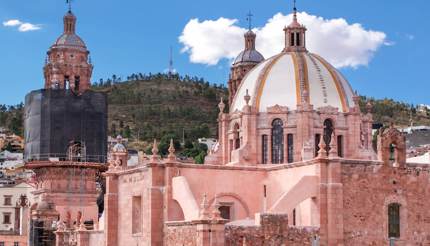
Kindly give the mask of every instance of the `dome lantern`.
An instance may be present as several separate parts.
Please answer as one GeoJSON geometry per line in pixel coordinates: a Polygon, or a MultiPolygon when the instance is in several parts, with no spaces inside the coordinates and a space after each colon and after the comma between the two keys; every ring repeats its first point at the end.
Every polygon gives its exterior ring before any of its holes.
{"type": "Polygon", "coordinates": [[[303,52],[307,51],[306,48],[306,31],[307,31],[306,27],[302,25],[298,22],[297,15],[297,10],[296,5],[294,0],[293,19],[292,23],[288,26],[284,28],[285,36],[285,45],[284,52],[302,51],[303,52]]]}

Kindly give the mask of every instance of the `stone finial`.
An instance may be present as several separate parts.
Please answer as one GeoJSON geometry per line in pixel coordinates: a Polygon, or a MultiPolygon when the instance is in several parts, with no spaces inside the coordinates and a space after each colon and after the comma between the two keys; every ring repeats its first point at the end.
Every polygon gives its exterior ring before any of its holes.
{"type": "Polygon", "coordinates": [[[223,97],[220,98],[220,103],[218,105],[220,112],[220,114],[224,113],[225,105],[223,101],[223,97]]]}
{"type": "Polygon", "coordinates": [[[213,220],[218,220],[222,219],[221,216],[221,212],[219,211],[220,205],[220,204],[217,198],[217,195],[215,195],[214,202],[213,201],[212,217],[213,220]]]}
{"type": "Polygon", "coordinates": [[[334,131],[331,136],[331,140],[329,146],[330,148],[329,153],[329,157],[333,158],[338,157],[337,146],[336,139],[335,141],[335,136],[334,131]]]}
{"type": "Polygon", "coordinates": [[[353,96],[353,99],[355,107],[359,107],[360,97],[357,93],[357,91],[356,91],[353,96]]]}
{"type": "Polygon", "coordinates": [[[168,149],[169,154],[168,157],[169,159],[174,160],[176,158],[175,153],[175,151],[173,139],[170,140],[170,145],[168,149]]]}
{"type": "Polygon", "coordinates": [[[159,154],[158,156],[159,151],[157,141],[158,140],[154,139],[152,150],[152,154],[151,161],[153,161],[154,162],[159,160],[159,154]]]}
{"type": "Polygon", "coordinates": [[[158,154],[158,150],[159,152],[158,148],[157,141],[158,140],[154,139],[152,151],[153,156],[157,156],[158,154]]]}
{"type": "Polygon", "coordinates": [[[207,194],[205,192],[203,195],[202,201],[200,206],[200,210],[199,219],[201,220],[205,220],[209,219],[208,204],[207,198],[207,194]]]}
{"type": "Polygon", "coordinates": [[[318,145],[319,149],[317,158],[318,157],[319,158],[325,158],[327,157],[326,146],[323,136],[321,136],[320,139],[320,141],[318,145]]]}
{"type": "Polygon", "coordinates": [[[249,103],[251,99],[251,96],[249,94],[248,89],[246,89],[246,93],[244,97],[245,103],[246,101],[246,106],[249,106],[249,103]]]}

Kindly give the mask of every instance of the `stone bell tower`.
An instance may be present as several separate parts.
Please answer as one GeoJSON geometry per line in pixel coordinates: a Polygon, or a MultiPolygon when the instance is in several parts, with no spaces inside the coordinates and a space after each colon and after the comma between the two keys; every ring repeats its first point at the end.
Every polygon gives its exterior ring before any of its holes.
{"type": "Polygon", "coordinates": [[[97,177],[106,169],[107,155],[107,102],[106,93],[89,90],[92,71],[93,67],[89,60],[89,52],[81,38],[75,34],[76,18],[70,8],[64,17],[64,32],[49,49],[46,63],[44,68],[45,84],[44,89],[32,91],[26,95],[24,120],[25,132],[25,167],[34,171],[36,187],[34,192],[35,202],[32,207],[31,213],[30,244],[36,246],[48,246],[55,245],[55,233],[57,229],[62,232],[96,228],[99,217],[99,210],[96,199],[101,195],[96,184],[97,177]]]}
{"type": "Polygon", "coordinates": [[[258,64],[264,60],[264,57],[256,49],[256,34],[252,31],[251,20],[252,15],[250,12],[248,15],[249,26],[248,31],[244,34],[245,48],[237,57],[234,61],[231,70],[230,77],[228,82],[229,98],[230,105],[243,79],[248,72],[258,64]]]}
{"type": "Polygon", "coordinates": [[[63,33],[50,48],[47,53],[46,63],[44,69],[45,85],[45,89],[70,89],[77,94],[81,94],[90,87],[90,80],[92,73],[93,67],[91,63],[89,55],[90,53],[82,39],[76,34],[76,23],[77,19],[70,9],[63,18],[64,24],[64,29],[63,33]]]}

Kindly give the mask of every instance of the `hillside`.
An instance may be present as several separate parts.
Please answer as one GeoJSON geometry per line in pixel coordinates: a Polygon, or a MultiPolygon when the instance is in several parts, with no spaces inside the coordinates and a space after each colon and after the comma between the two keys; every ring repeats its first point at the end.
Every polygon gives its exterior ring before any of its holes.
{"type": "MultiPolygon", "coordinates": [[[[200,137],[216,137],[217,131],[217,124],[216,119],[218,112],[217,105],[221,96],[227,99],[227,90],[224,86],[212,85],[200,78],[174,75],[170,77],[164,74],[132,74],[124,80],[114,75],[106,80],[101,80],[93,85],[92,89],[98,91],[104,91],[108,93],[109,113],[109,135],[114,136],[120,134],[133,142],[132,146],[140,149],[145,148],[152,139],[167,139],[167,135],[179,141],[184,137],[187,142],[193,142],[200,137]]],[[[365,112],[365,105],[369,100],[373,105],[373,111],[375,122],[387,125],[393,122],[397,127],[409,126],[411,118],[415,125],[430,125],[430,111],[420,112],[415,106],[390,99],[379,100],[362,96],[360,106],[365,112]]],[[[22,105],[10,106],[0,105],[0,127],[4,127],[17,134],[22,136],[22,105]]]]}
{"type": "Polygon", "coordinates": [[[128,81],[122,82],[115,76],[105,82],[101,81],[93,86],[94,90],[107,92],[109,108],[109,133],[113,136],[120,134],[124,137],[142,141],[149,141],[155,138],[160,139],[167,134],[176,139],[194,141],[200,137],[216,137],[217,131],[216,119],[218,114],[218,105],[220,96],[227,98],[227,91],[225,87],[213,85],[199,78],[183,77],[175,75],[171,78],[163,73],[153,75],[133,75],[128,77],[128,81]]]}

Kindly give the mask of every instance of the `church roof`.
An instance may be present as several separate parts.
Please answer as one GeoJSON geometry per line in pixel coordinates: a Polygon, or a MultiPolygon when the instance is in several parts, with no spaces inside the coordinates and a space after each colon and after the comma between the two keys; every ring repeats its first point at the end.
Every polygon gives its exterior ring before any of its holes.
{"type": "Polygon", "coordinates": [[[238,110],[242,110],[246,103],[244,99],[247,89],[251,99],[251,105],[257,108],[258,112],[265,112],[267,108],[277,105],[287,107],[294,110],[302,100],[306,100],[316,108],[327,106],[335,107],[344,112],[354,105],[353,98],[354,94],[352,88],[342,74],[320,56],[307,52],[283,52],[264,61],[251,70],[243,80],[232,103],[231,112],[238,110]]]}
{"type": "Polygon", "coordinates": [[[233,65],[235,65],[239,63],[251,62],[252,63],[259,63],[264,60],[264,59],[263,55],[256,50],[254,49],[250,49],[252,50],[245,50],[240,53],[235,60],[234,59],[233,65]]]}
{"type": "Polygon", "coordinates": [[[82,39],[77,35],[75,34],[68,34],[64,33],[57,39],[54,45],[55,46],[62,47],[77,48],[81,48],[86,49],[86,46],[82,39]]]}

